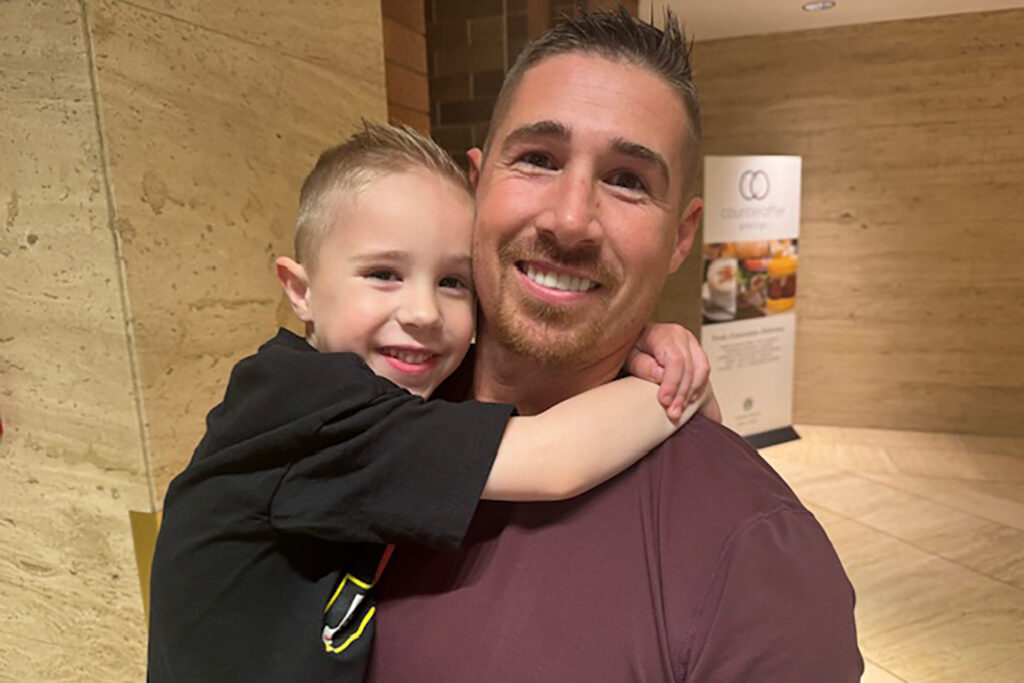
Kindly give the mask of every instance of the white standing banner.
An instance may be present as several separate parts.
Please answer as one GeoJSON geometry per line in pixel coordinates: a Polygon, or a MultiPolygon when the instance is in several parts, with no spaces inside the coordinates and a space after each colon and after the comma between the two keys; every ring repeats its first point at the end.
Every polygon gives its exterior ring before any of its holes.
{"type": "Polygon", "coordinates": [[[712,379],[726,425],[759,447],[798,437],[792,427],[796,287],[801,191],[801,158],[793,156],[707,156],[704,168],[704,227],[702,305],[703,316],[702,343],[711,363],[712,379]]]}

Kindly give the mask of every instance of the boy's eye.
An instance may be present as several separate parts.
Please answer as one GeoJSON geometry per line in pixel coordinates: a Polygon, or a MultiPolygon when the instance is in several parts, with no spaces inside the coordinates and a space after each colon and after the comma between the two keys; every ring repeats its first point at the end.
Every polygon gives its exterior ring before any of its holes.
{"type": "Polygon", "coordinates": [[[643,180],[634,173],[626,171],[621,171],[615,173],[607,179],[608,184],[628,190],[639,192],[647,192],[647,187],[643,180]]]}
{"type": "Polygon", "coordinates": [[[463,279],[453,276],[449,276],[442,278],[439,282],[439,286],[443,288],[468,289],[469,287],[463,279]]]}
{"type": "Polygon", "coordinates": [[[376,279],[384,281],[399,281],[400,279],[397,273],[392,270],[386,269],[377,269],[367,273],[366,277],[373,279],[376,279]]]}
{"type": "Polygon", "coordinates": [[[516,162],[543,169],[552,170],[556,170],[556,164],[548,155],[538,152],[527,152],[517,157],[516,162]]]}

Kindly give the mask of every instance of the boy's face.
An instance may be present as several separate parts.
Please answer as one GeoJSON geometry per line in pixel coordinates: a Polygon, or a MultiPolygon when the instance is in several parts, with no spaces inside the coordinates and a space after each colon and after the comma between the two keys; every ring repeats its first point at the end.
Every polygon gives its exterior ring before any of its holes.
{"type": "Polygon", "coordinates": [[[468,349],[474,330],[475,301],[472,290],[471,249],[473,206],[469,194],[448,180],[421,168],[381,176],[355,197],[340,200],[332,209],[332,229],[321,245],[316,269],[307,289],[308,318],[313,328],[307,340],[321,352],[348,351],[358,353],[377,374],[425,398],[458,366],[468,349]]]}

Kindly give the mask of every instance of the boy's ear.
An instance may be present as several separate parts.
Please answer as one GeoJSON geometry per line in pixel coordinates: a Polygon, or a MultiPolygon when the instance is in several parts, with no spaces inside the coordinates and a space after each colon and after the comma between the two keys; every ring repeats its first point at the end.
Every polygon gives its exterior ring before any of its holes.
{"type": "Polygon", "coordinates": [[[467,151],[467,156],[469,163],[469,177],[472,188],[476,190],[482,170],[482,166],[483,154],[481,148],[473,148],[467,151]]]}
{"type": "Polygon", "coordinates": [[[275,262],[277,277],[290,302],[292,308],[301,321],[308,322],[312,320],[309,298],[309,281],[307,273],[304,267],[289,257],[281,256],[275,262]]]}

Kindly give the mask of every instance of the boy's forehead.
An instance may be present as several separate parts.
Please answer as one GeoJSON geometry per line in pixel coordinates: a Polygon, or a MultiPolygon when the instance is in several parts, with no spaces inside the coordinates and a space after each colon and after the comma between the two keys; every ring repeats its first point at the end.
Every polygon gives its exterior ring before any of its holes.
{"type": "Polygon", "coordinates": [[[399,170],[379,172],[365,179],[359,188],[337,186],[325,198],[327,237],[346,250],[361,250],[365,248],[381,251],[412,253],[422,241],[435,241],[454,257],[468,254],[473,226],[473,197],[469,188],[436,171],[416,166],[399,170]]]}
{"type": "MultiPolygon", "coordinates": [[[[411,165],[393,169],[367,169],[353,182],[337,184],[324,195],[323,203],[330,213],[332,226],[339,220],[344,220],[344,210],[352,211],[365,204],[379,205],[384,202],[410,209],[416,209],[397,200],[404,198],[415,188],[422,188],[425,184],[434,188],[439,192],[447,188],[458,189],[469,203],[471,209],[474,197],[471,189],[440,172],[424,167],[411,165]]],[[[455,210],[461,207],[453,206],[455,210]]]]}

